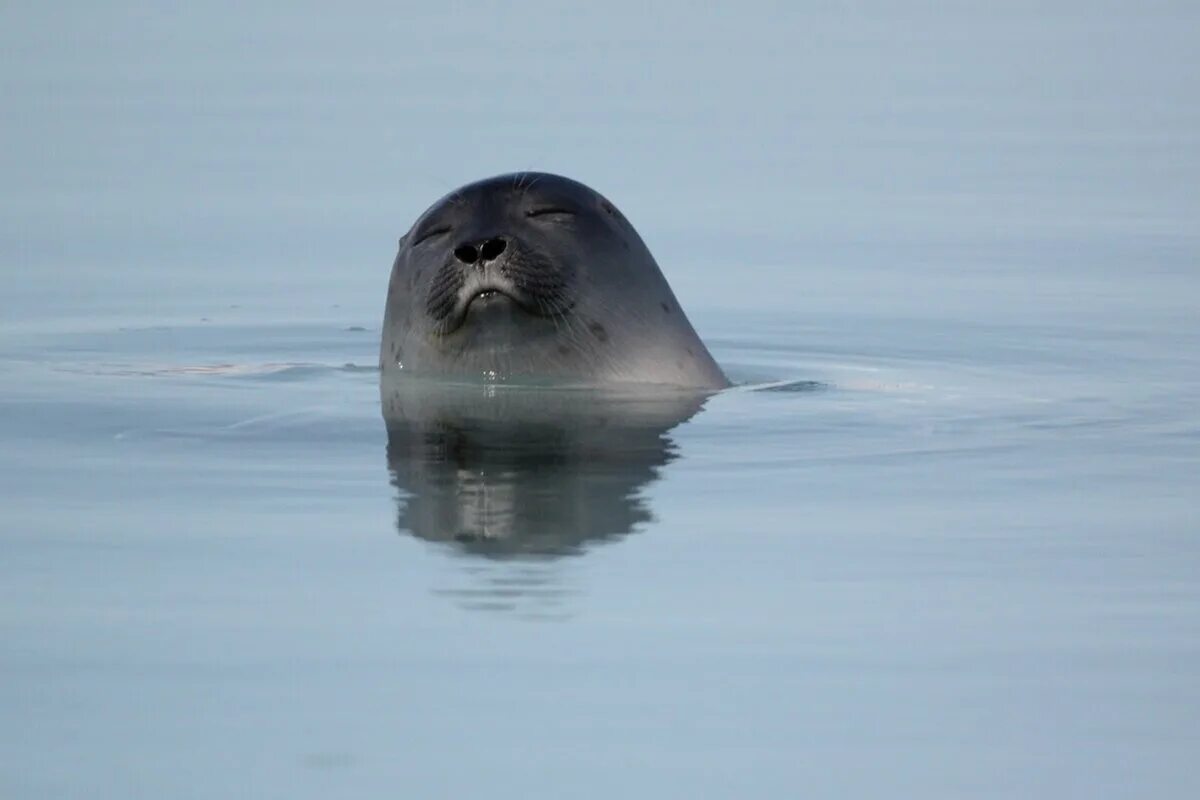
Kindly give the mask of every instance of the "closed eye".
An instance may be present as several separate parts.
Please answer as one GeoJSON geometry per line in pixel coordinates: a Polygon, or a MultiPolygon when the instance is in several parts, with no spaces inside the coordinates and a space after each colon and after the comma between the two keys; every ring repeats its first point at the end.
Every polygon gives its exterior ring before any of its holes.
{"type": "Polygon", "coordinates": [[[418,245],[432,238],[444,235],[451,231],[451,227],[447,225],[435,228],[421,233],[419,237],[414,240],[413,245],[414,246],[418,245]]]}
{"type": "Polygon", "coordinates": [[[575,216],[575,212],[569,208],[551,206],[534,208],[526,212],[526,217],[531,218],[557,216],[575,216]]]}

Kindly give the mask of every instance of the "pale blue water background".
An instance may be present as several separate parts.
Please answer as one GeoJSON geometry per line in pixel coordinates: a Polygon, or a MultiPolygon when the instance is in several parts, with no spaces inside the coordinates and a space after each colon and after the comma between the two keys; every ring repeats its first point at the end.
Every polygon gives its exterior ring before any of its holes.
{"type": "Polygon", "coordinates": [[[346,6],[7,4],[0,13],[0,797],[1195,797],[1200,790],[1200,13],[1194,3],[1071,3],[760,5],[707,10],[676,4],[346,6]],[[562,172],[604,191],[639,228],[715,356],[743,384],[816,380],[816,390],[724,392],[665,437],[654,468],[633,482],[633,530],[543,557],[493,558],[396,529],[407,495],[391,485],[373,364],[394,241],[435,197],[468,180],[524,167],[562,172]]]}

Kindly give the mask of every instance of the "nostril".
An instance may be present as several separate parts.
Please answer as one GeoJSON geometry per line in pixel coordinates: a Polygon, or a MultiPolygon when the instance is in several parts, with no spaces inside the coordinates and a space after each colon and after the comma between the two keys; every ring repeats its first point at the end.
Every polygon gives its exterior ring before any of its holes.
{"type": "Polygon", "coordinates": [[[480,248],[480,256],[483,260],[488,261],[493,260],[501,255],[505,251],[507,244],[503,238],[498,237],[487,240],[480,248]]]}
{"type": "Polygon", "coordinates": [[[457,259],[467,264],[472,264],[478,259],[478,253],[474,247],[470,245],[461,245],[454,250],[454,254],[457,259]]]}

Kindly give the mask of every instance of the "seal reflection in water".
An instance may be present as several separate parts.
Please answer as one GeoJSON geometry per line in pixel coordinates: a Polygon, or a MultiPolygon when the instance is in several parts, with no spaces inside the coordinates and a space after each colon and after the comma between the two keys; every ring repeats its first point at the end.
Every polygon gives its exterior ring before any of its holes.
{"type": "Polygon", "coordinates": [[[729,384],[695,332],[641,238],[610,202],[582,184],[555,175],[523,173],[483,180],[450,193],[422,214],[401,241],[390,279],[380,355],[382,402],[389,435],[388,464],[399,496],[398,528],[424,539],[451,543],[460,552],[497,557],[561,555],[580,551],[585,542],[622,536],[652,517],[641,493],[674,456],[667,431],[697,412],[708,394],[729,384]]]}
{"type": "Polygon", "coordinates": [[[383,406],[388,432],[387,459],[394,486],[399,490],[397,529],[427,540],[448,543],[461,553],[495,557],[568,555],[580,552],[585,544],[624,536],[653,517],[641,493],[676,455],[666,432],[698,411],[705,398],[695,393],[589,391],[451,384],[411,379],[384,381],[383,406]]]}

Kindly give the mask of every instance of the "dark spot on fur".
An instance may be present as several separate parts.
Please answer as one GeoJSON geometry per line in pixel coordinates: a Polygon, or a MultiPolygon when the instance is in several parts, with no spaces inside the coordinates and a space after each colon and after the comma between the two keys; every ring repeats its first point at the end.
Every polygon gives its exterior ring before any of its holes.
{"type": "Polygon", "coordinates": [[[603,201],[602,206],[603,210],[610,215],[616,216],[616,211],[614,207],[607,201],[603,201]]]}
{"type": "Polygon", "coordinates": [[[559,345],[557,348],[557,352],[561,355],[565,356],[570,354],[571,351],[569,347],[565,345],[559,345]]]}
{"type": "Polygon", "coordinates": [[[689,347],[685,349],[689,355],[694,357],[694,352],[692,348],[689,347]]]}
{"type": "Polygon", "coordinates": [[[663,301],[664,302],[660,302],[660,306],[665,313],[670,313],[670,307],[667,302],[663,301]]]}
{"type": "Polygon", "coordinates": [[[608,340],[608,334],[605,328],[599,322],[591,322],[588,327],[596,338],[603,342],[608,340]]]}

